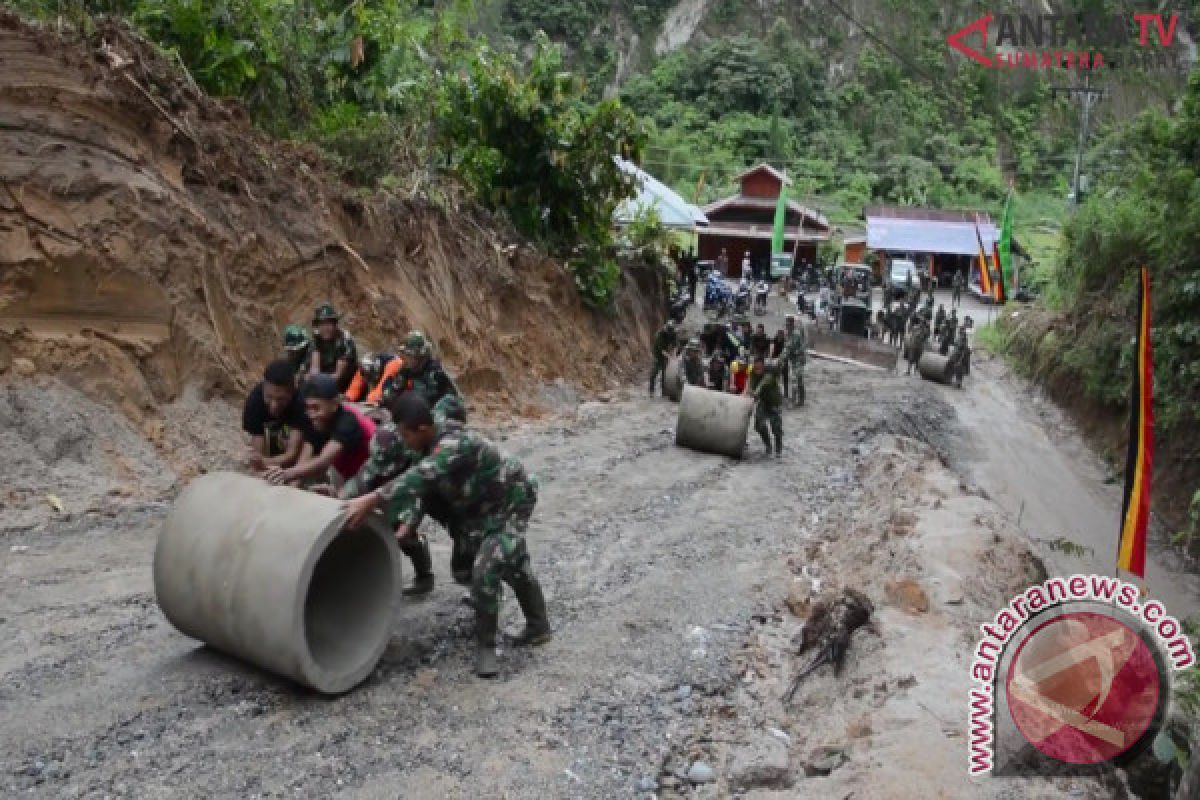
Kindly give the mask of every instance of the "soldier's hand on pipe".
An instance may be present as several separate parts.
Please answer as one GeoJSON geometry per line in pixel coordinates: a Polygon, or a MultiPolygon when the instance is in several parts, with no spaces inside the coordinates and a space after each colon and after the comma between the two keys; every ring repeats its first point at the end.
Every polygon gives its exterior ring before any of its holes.
{"type": "Polygon", "coordinates": [[[395,533],[397,541],[403,541],[414,537],[416,533],[416,529],[412,526],[406,523],[401,523],[396,529],[395,533]]]}
{"type": "Polygon", "coordinates": [[[359,527],[368,514],[378,506],[380,498],[377,492],[370,492],[346,502],[344,507],[347,511],[347,519],[345,529],[353,529],[359,527]]]}

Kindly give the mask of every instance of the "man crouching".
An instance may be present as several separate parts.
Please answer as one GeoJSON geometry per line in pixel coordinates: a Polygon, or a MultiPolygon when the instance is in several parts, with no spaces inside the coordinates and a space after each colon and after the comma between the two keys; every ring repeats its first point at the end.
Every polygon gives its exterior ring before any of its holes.
{"type": "Polygon", "coordinates": [[[472,577],[472,598],[476,613],[476,673],[482,677],[494,677],[499,671],[495,650],[502,581],[511,586],[526,619],[525,630],[513,640],[516,645],[539,645],[552,638],[542,590],[532,571],[524,534],[537,501],[537,482],[517,459],[507,456],[477,432],[463,428],[449,429],[437,424],[426,400],[415,393],[406,393],[392,404],[393,420],[405,445],[421,459],[392,482],[377,490],[400,540],[413,535],[419,525],[423,501],[444,502],[453,506],[463,528],[478,544],[472,577]]]}

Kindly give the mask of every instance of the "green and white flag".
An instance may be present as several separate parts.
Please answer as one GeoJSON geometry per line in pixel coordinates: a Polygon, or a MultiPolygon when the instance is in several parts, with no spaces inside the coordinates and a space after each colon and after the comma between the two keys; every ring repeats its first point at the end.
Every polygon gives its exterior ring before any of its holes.
{"type": "Polygon", "coordinates": [[[1011,290],[1015,290],[1013,278],[1011,247],[1012,229],[1012,199],[1013,193],[1010,188],[1003,213],[1000,236],[998,242],[998,250],[1002,277],[1006,290],[1006,294],[1011,290]]]}
{"type": "Polygon", "coordinates": [[[782,253],[784,249],[786,214],[788,202],[786,176],[781,183],[774,219],[772,241],[772,255],[782,253]]]}

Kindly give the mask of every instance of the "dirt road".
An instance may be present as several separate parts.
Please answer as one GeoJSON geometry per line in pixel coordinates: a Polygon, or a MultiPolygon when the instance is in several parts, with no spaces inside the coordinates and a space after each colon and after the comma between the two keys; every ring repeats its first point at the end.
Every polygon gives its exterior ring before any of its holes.
{"type": "MultiPolygon", "coordinates": [[[[610,402],[565,403],[551,420],[494,432],[540,475],[544,490],[529,535],[534,564],[545,586],[557,638],[535,652],[504,652],[502,677],[484,683],[471,676],[471,617],[448,574],[448,540],[433,530],[438,587],[429,599],[406,604],[380,668],[362,687],[340,698],[317,697],[198,646],[169,627],[153,603],[149,562],[164,505],[80,516],[1,534],[0,640],[0,792],[48,797],[430,797],[595,798],[663,796],[843,797],[1030,796],[1003,781],[967,782],[964,732],[968,653],[976,626],[1038,572],[1012,517],[982,494],[975,481],[1003,469],[998,448],[978,445],[977,388],[960,393],[913,379],[819,362],[809,367],[810,406],[785,415],[786,449],[782,462],[763,458],[756,436],[742,464],[674,447],[674,404],[633,391],[610,402]],[[792,706],[779,701],[796,665],[790,642],[807,605],[821,590],[845,585],[863,589],[877,606],[873,626],[856,634],[842,675],[823,669],[805,683],[792,706]]],[[[985,372],[986,391],[1013,402],[1012,386],[985,372]]],[[[1036,788],[1044,797],[1098,789],[1047,783],[1036,788]]],[[[518,623],[512,601],[505,608],[508,628],[518,623]]],[[[997,495],[1034,489],[1014,483],[997,495]]]]}

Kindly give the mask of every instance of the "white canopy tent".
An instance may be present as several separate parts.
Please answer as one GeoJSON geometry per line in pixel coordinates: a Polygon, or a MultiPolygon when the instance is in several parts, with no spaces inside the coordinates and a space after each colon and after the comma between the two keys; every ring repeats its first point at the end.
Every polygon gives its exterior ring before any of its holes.
{"type": "Polygon", "coordinates": [[[645,209],[650,208],[656,211],[663,225],[667,228],[693,230],[699,226],[707,226],[710,222],[700,209],[684,200],[680,195],[630,161],[614,155],[615,161],[620,169],[633,177],[638,190],[635,196],[622,202],[614,211],[614,222],[618,225],[626,225],[645,209]]]}

